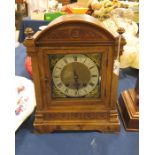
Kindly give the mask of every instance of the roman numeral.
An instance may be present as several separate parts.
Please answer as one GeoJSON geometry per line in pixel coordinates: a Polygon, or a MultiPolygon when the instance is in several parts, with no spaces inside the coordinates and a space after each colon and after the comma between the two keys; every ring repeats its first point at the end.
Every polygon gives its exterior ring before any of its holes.
{"type": "Polygon", "coordinates": [[[66,88],[65,93],[68,93],[68,89],[67,90],[66,88]]]}
{"type": "Polygon", "coordinates": [[[60,83],[57,84],[58,87],[61,87],[62,85],[61,81],[60,83]]]}
{"type": "Polygon", "coordinates": [[[75,95],[79,95],[79,91],[77,89],[75,92],[75,95]]]}
{"type": "Polygon", "coordinates": [[[68,61],[65,59],[63,59],[66,64],[68,64],[68,61]]]}
{"type": "Polygon", "coordinates": [[[90,82],[89,85],[93,87],[94,85],[94,83],[90,82]]]}
{"type": "Polygon", "coordinates": [[[92,77],[97,77],[97,75],[92,75],[92,77]]]}
{"type": "Polygon", "coordinates": [[[55,74],[54,78],[60,78],[60,76],[56,76],[55,74]]]}
{"type": "Polygon", "coordinates": [[[89,70],[95,67],[96,66],[93,66],[89,68],[89,70]]]}
{"type": "Polygon", "coordinates": [[[86,59],[82,62],[85,63],[87,59],[88,58],[84,58],[86,59]]]}
{"type": "Polygon", "coordinates": [[[74,61],[77,61],[77,56],[73,56],[74,61]]]}
{"type": "Polygon", "coordinates": [[[95,67],[96,66],[93,66],[89,68],[89,70],[95,67]]]}
{"type": "Polygon", "coordinates": [[[63,69],[61,68],[56,66],[57,69],[63,69]]]}

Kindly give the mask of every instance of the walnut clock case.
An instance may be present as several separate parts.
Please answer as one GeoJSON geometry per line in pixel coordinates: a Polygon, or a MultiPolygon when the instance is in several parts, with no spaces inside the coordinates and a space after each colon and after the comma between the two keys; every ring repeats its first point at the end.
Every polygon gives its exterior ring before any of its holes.
{"type": "MultiPolygon", "coordinates": [[[[45,133],[52,132],[56,130],[97,130],[103,132],[118,132],[120,128],[120,125],[116,108],[117,96],[118,76],[113,73],[113,65],[117,55],[118,38],[115,38],[111,33],[104,29],[102,23],[93,17],[86,15],[64,15],[51,22],[46,29],[38,32],[32,36],[32,29],[28,28],[26,29],[27,37],[24,42],[27,48],[27,53],[32,59],[33,76],[35,87],[37,106],[35,115],[34,130],[40,133],[45,133]]],[[[121,49],[122,51],[123,42],[121,42],[121,49]]]]}

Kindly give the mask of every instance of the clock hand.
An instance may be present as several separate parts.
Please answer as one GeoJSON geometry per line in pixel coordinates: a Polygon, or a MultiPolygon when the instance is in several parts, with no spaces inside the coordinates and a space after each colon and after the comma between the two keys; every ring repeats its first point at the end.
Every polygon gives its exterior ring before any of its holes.
{"type": "Polygon", "coordinates": [[[78,82],[79,78],[79,77],[76,72],[75,70],[73,71],[75,84],[74,84],[77,90],[79,89],[80,83],[78,82]]]}
{"type": "Polygon", "coordinates": [[[75,80],[78,79],[78,76],[75,70],[73,72],[74,74],[74,78],[75,80]]]}

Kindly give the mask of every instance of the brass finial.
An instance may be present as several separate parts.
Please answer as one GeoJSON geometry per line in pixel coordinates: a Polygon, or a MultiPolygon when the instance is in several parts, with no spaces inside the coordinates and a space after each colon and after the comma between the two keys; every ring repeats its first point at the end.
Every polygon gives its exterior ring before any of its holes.
{"type": "Polygon", "coordinates": [[[119,27],[117,31],[121,36],[125,31],[125,29],[121,27],[119,27]]]}
{"type": "Polygon", "coordinates": [[[27,27],[24,32],[25,36],[26,34],[26,39],[32,39],[34,31],[33,30],[31,27],[27,27]]]}

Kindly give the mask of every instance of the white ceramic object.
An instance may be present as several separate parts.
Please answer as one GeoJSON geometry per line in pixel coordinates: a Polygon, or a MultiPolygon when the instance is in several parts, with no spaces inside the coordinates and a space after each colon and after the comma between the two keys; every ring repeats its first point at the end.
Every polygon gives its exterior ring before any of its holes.
{"type": "Polygon", "coordinates": [[[41,31],[47,28],[47,25],[43,25],[45,26],[41,26],[40,25],[39,30],[41,30],[41,31]]]}
{"type": "Polygon", "coordinates": [[[15,132],[19,127],[30,115],[33,112],[36,105],[35,95],[34,86],[33,82],[24,77],[16,76],[15,77],[15,91],[16,95],[15,106],[15,132]]]}

